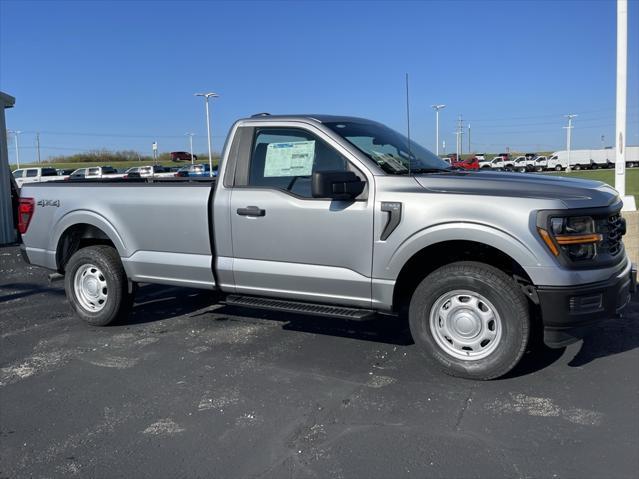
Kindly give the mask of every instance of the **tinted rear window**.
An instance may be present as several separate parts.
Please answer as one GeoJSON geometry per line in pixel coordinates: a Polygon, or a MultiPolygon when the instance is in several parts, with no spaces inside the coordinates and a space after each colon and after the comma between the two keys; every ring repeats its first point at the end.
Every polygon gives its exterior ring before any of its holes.
{"type": "Polygon", "coordinates": [[[41,174],[41,176],[57,176],[57,170],[53,168],[43,168],[41,174]]]}

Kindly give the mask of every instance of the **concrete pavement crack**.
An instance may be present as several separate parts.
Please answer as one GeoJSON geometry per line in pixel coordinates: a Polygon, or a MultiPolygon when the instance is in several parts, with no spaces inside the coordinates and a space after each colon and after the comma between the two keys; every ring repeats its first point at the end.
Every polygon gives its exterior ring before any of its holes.
{"type": "Polygon", "coordinates": [[[465,414],[472,404],[473,395],[477,386],[476,385],[472,385],[469,390],[466,398],[463,404],[461,409],[458,414],[454,428],[455,431],[461,431],[461,424],[463,420],[465,414]]]}

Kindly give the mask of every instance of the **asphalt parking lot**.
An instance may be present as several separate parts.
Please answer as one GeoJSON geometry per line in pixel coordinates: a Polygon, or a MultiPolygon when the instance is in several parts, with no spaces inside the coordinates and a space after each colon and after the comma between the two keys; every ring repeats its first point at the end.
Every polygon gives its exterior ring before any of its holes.
{"type": "Polygon", "coordinates": [[[22,263],[16,247],[0,248],[0,477],[266,477],[270,478],[429,477],[637,477],[639,464],[639,302],[636,298],[626,317],[611,322],[583,342],[558,351],[543,349],[527,354],[521,366],[507,378],[489,382],[474,382],[447,377],[426,366],[412,343],[405,321],[382,317],[362,323],[262,312],[214,304],[210,292],[155,286],[141,286],[130,322],[107,328],[89,327],[72,316],[60,282],[48,287],[45,271],[22,263]]]}

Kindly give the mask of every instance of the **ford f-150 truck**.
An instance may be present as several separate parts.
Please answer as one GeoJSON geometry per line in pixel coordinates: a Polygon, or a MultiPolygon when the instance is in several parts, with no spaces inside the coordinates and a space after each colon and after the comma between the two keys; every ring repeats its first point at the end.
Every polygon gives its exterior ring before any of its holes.
{"type": "Polygon", "coordinates": [[[629,262],[621,239],[626,230],[617,191],[600,182],[518,174],[452,170],[449,165],[422,147],[381,124],[359,118],[316,115],[274,116],[264,114],[235,122],[225,145],[217,179],[128,180],[120,179],[23,185],[18,207],[19,225],[26,260],[64,275],[67,298],[78,315],[91,325],[105,325],[125,316],[131,306],[136,283],[157,283],[216,290],[228,304],[359,320],[377,313],[407,314],[413,339],[424,356],[450,374],[478,380],[503,376],[518,363],[537,329],[549,346],[560,347],[575,341],[602,320],[615,317],[627,304],[636,285],[636,268],[629,262]]]}

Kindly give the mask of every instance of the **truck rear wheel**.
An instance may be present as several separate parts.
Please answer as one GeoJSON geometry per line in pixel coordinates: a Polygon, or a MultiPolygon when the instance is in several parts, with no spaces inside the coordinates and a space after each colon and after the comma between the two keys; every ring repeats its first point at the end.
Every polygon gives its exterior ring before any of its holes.
{"type": "Polygon", "coordinates": [[[66,266],[65,277],[65,289],[66,295],[71,305],[78,316],[88,323],[95,326],[105,326],[127,315],[132,305],[134,297],[134,291],[129,292],[127,277],[117,252],[112,246],[98,245],[80,249],[70,258],[66,266]]]}
{"type": "Polygon", "coordinates": [[[479,262],[457,262],[440,268],[429,275],[418,285],[412,297],[409,309],[409,320],[412,337],[423,354],[447,374],[470,379],[487,380],[502,376],[514,368],[521,358],[528,343],[530,332],[530,322],[527,301],[520,289],[508,275],[494,267],[479,262]]]}

